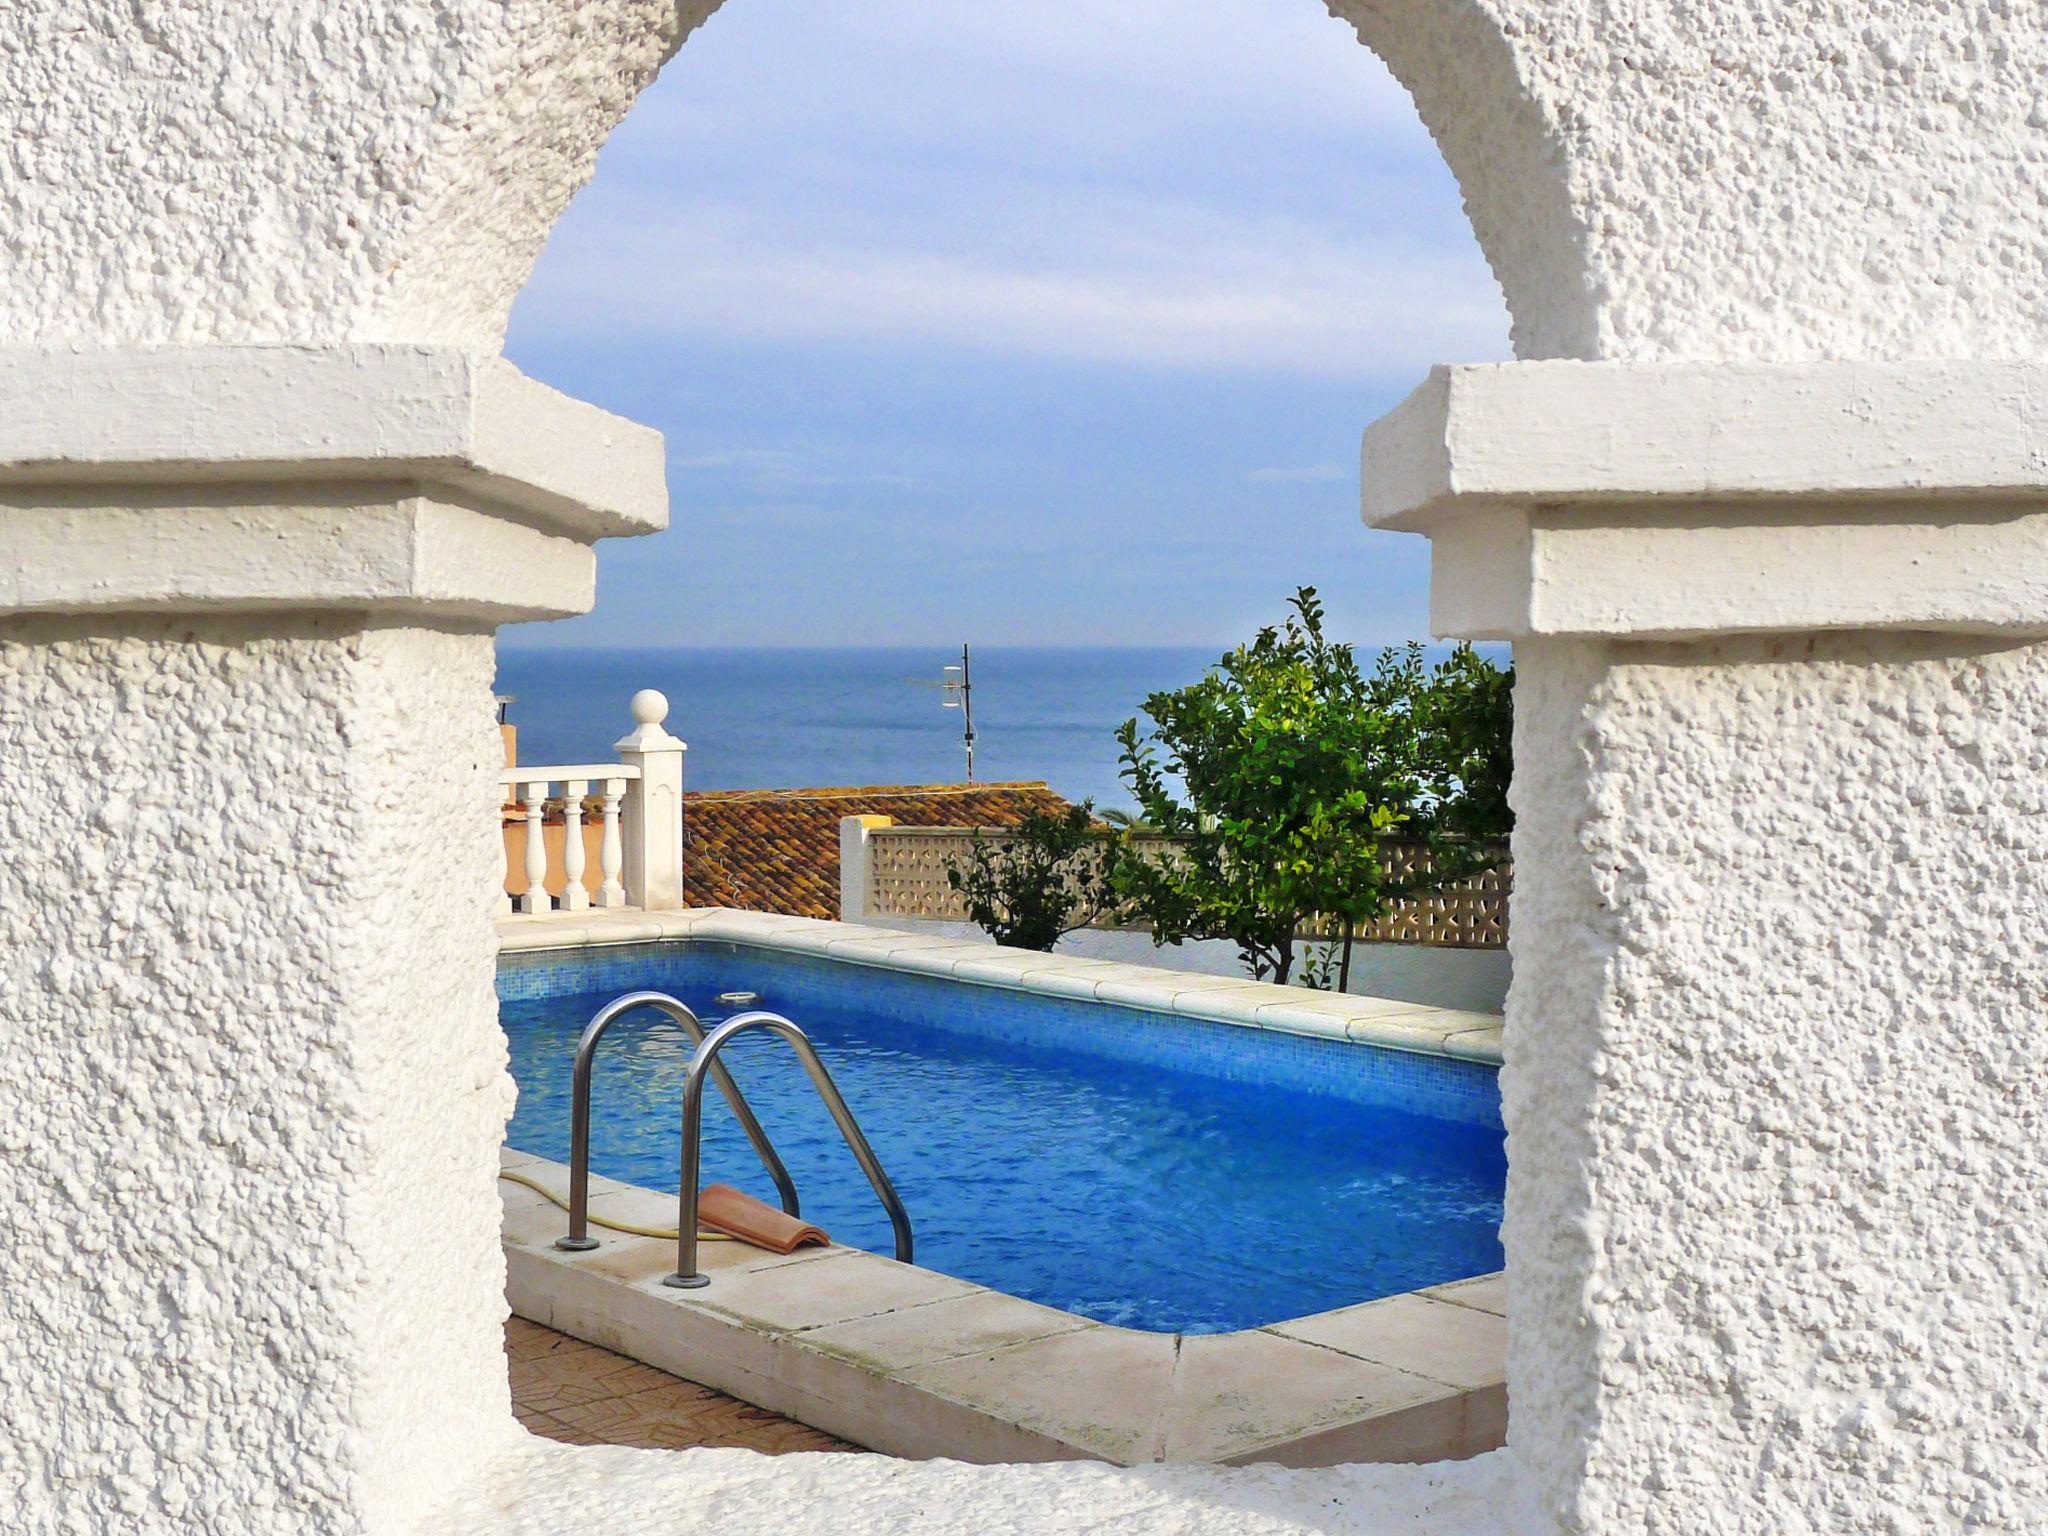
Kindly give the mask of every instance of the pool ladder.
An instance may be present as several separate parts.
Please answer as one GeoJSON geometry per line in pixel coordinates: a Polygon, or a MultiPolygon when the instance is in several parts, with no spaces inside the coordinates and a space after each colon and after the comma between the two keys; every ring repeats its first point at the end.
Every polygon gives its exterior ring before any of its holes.
{"type": "Polygon", "coordinates": [[[792,1217],[800,1216],[798,1193],[790,1174],[720,1057],[725,1046],[740,1034],[758,1030],[779,1036],[793,1049],[847,1145],[889,1215],[894,1232],[896,1260],[910,1263],[914,1243],[909,1217],[898,1194],[805,1032],[785,1016],[757,1009],[730,1016],[707,1033],[697,1014],[676,998],[653,990],[625,994],[597,1010],[578,1041],[573,1074],[568,1234],[554,1245],[566,1251],[586,1251],[599,1245],[588,1229],[591,1081],[596,1047],[617,1018],[637,1008],[653,1008],[681,1027],[695,1043],[683,1089],[677,1268],[663,1283],[686,1290],[710,1284],[698,1267],[698,1214],[703,1094],[707,1078],[718,1088],[776,1186],[783,1210],[792,1217]]]}

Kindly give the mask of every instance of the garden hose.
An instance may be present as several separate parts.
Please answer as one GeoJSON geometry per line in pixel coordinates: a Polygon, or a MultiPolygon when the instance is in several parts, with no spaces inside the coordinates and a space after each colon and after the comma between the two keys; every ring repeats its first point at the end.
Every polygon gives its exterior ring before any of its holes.
{"type": "MultiPolygon", "coordinates": [[[[679,1236],[677,1229],[659,1229],[610,1220],[594,1213],[586,1212],[587,1221],[614,1231],[639,1236],[672,1241],[679,1236]]],[[[548,1200],[565,1211],[569,1209],[568,1201],[536,1180],[516,1171],[500,1169],[499,1177],[517,1183],[542,1195],[548,1200]]],[[[730,1234],[699,1230],[699,1241],[736,1241],[730,1234]]]]}

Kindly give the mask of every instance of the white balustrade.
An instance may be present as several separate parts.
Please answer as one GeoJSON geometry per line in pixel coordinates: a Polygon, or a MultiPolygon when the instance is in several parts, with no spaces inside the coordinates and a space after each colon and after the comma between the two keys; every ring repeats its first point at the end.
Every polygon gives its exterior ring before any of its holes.
{"type": "Polygon", "coordinates": [[[516,843],[508,838],[507,889],[500,900],[500,914],[543,915],[635,906],[645,909],[676,908],[683,904],[681,803],[684,744],[660,728],[668,710],[667,700],[655,690],[643,690],[631,700],[635,731],[620,743],[624,763],[520,766],[506,769],[499,777],[508,827],[519,828],[516,843]],[[599,825],[596,890],[590,890],[585,805],[597,785],[599,825]],[[549,859],[548,806],[558,800],[562,838],[558,861],[549,859]],[[562,889],[558,900],[548,894],[551,883],[562,889]],[[510,888],[517,882],[524,887],[515,899],[510,888]]]}

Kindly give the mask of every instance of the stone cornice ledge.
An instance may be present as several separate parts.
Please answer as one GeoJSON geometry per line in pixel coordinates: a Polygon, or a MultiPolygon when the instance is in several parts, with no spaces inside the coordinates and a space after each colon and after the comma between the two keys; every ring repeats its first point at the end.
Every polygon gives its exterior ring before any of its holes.
{"type": "Polygon", "coordinates": [[[1365,432],[1364,514],[1374,526],[1418,532],[1459,503],[1498,501],[1635,502],[1647,500],[1900,499],[1967,494],[2048,496],[2048,363],[1611,364],[1558,361],[1439,367],[1404,402],[1365,432]]]}
{"type": "Polygon", "coordinates": [[[668,520],[661,435],[530,381],[500,357],[415,345],[355,345],[326,349],[273,346],[85,350],[0,349],[0,606],[8,614],[336,610],[475,625],[584,613],[594,601],[594,539],[660,530],[668,520]]]}
{"type": "Polygon", "coordinates": [[[658,531],[668,524],[662,435],[528,379],[502,357],[418,345],[360,344],[333,348],[276,346],[113,349],[0,348],[0,486],[145,484],[160,485],[323,480],[407,481],[523,515],[542,528],[582,540],[658,531]]]}
{"type": "Polygon", "coordinates": [[[1440,634],[1505,639],[1542,635],[1677,637],[1838,629],[1926,629],[2001,635],[2048,635],[2048,365],[2032,363],[1615,364],[1546,362],[1443,368],[1364,436],[1365,519],[1378,527],[1426,533],[1433,541],[1432,627],[1440,634]]]}

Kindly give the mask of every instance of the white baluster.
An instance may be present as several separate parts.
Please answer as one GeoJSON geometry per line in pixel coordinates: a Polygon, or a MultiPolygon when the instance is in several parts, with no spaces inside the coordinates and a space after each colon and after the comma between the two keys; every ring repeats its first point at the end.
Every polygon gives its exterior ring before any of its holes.
{"type": "Polygon", "coordinates": [[[547,780],[527,782],[524,786],[526,892],[519,898],[518,911],[528,914],[547,914],[551,908],[545,885],[547,868],[544,834],[544,808],[547,780]]]}
{"type": "Polygon", "coordinates": [[[597,894],[596,905],[601,908],[616,908],[625,906],[626,897],[621,878],[623,862],[623,843],[620,820],[622,801],[629,781],[622,779],[608,779],[603,782],[602,820],[603,827],[600,854],[601,885],[597,894]]]}
{"type": "Polygon", "coordinates": [[[571,780],[564,783],[564,893],[561,907],[566,911],[584,911],[590,907],[590,898],[584,882],[586,859],[582,825],[584,797],[588,794],[588,780],[571,780]]]}

